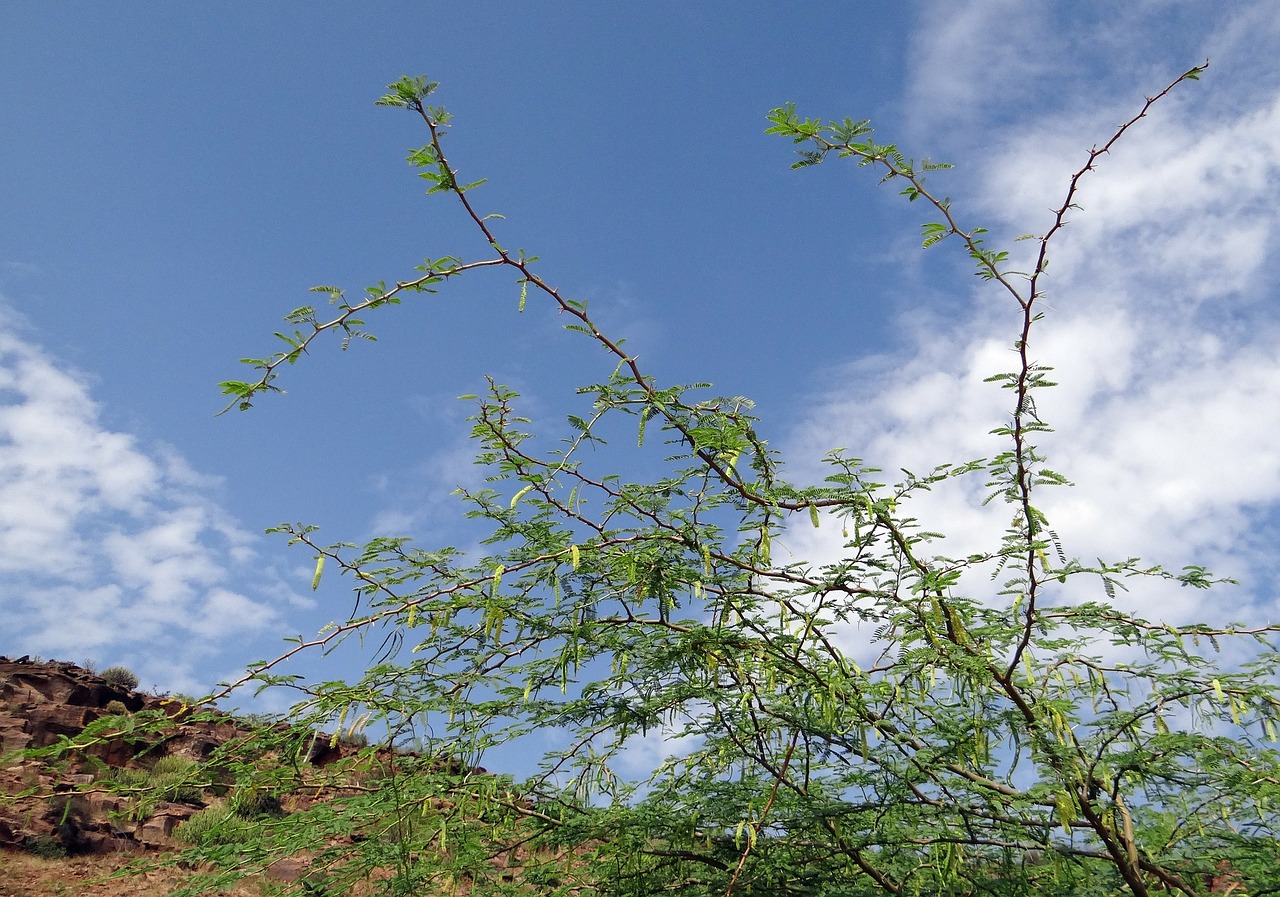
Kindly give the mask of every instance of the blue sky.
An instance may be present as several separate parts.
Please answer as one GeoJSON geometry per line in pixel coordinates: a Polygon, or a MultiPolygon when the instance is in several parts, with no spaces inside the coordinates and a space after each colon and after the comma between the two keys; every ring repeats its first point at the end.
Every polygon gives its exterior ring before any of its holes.
{"type": "MultiPolygon", "coordinates": [[[[1231,593],[1132,593],[1124,598],[1154,617],[1275,619],[1280,455],[1280,361],[1275,243],[1280,150],[1280,28],[1270,3],[992,3],[906,4],[892,17],[873,4],[218,4],[10,4],[0,17],[0,523],[0,652],[130,665],[149,688],[198,693],[279,649],[281,635],[313,633],[350,606],[347,585],[334,578],[310,593],[311,559],[261,532],[282,520],[315,523],[330,540],[408,533],[426,546],[470,542],[451,488],[476,480],[460,394],[479,390],[487,373],[523,392],[530,411],[555,422],[573,408],[572,386],[607,376],[607,362],[565,334],[547,308],[516,314],[518,291],[506,276],[473,278],[369,321],[379,343],[319,349],[252,413],[218,416],[217,381],[240,376],[236,359],[272,351],[271,331],[322,282],[350,290],[403,277],[425,256],[481,257],[484,247],[402,161],[425,138],[411,117],[372,105],[398,75],[423,73],[443,84],[437,98],[457,116],[448,147],[465,179],[490,178],[478,197],[508,241],[542,257],[542,276],[591,308],[665,382],[713,381],[719,392],[755,397],[773,443],[793,453],[792,472],[820,475],[817,458],[838,445],[891,470],[990,455],[1005,396],[981,379],[1004,366],[1016,311],[982,288],[950,245],[920,253],[921,213],[851,167],[789,172],[790,145],[763,135],[767,110],[791,100],[808,116],[866,118],[910,154],[955,162],[957,171],[936,177],[967,222],[986,224],[998,239],[1041,230],[1084,153],[1178,73],[1211,58],[1208,75],[1161,105],[1086,184],[1080,213],[1060,244],[1040,351],[1064,383],[1039,403],[1060,434],[1047,448],[1078,488],[1052,497],[1047,508],[1070,553],[1208,563],[1243,580],[1231,593]]],[[[1008,521],[966,487],[935,494],[918,511],[963,546],[989,541],[1008,521]]],[[[799,528],[787,548],[816,561],[838,549],[829,531],[799,528]]]]}

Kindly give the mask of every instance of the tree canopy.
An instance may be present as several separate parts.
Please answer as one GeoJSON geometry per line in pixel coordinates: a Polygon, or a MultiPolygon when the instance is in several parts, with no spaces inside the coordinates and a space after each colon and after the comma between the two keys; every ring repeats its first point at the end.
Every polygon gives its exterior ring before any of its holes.
{"type": "Polygon", "coordinates": [[[334,574],[348,577],[359,598],[352,615],[232,684],[299,689],[289,728],[270,727],[211,762],[234,772],[240,794],[285,794],[304,781],[296,763],[322,731],[372,742],[334,776],[357,776],[361,789],[194,849],[235,876],[301,849],[315,849],[309,887],[335,889],[385,869],[388,893],[716,895],[1031,894],[1269,893],[1279,849],[1275,803],[1280,789],[1273,625],[1249,628],[1226,620],[1179,626],[1133,616],[1124,605],[1125,581],[1143,577],[1170,589],[1206,589],[1220,581],[1194,562],[1174,571],[1132,557],[1076,558],[1040,507],[1041,490],[1070,487],[1037,446],[1052,424],[1038,416],[1035,397],[1054,386],[1051,361],[1037,353],[1050,251],[1075,210],[1078,186],[1155,103],[1205,70],[1182,73],[1093,149],[1066,184],[1049,229],[1003,250],[927,179],[947,165],[916,159],[877,137],[867,121],[808,118],[789,105],[769,112],[766,131],[796,145],[798,170],[828,162],[857,165],[924,211],[923,246],[963,250],[988,289],[1019,312],[1008,369],[990,371],[991,389],[1005,389],[1007,416],[990,424],[1004,446],[997,454],[894,475],[835,447],[818,481],[795,481],[747,397],[716,395],[708,383],[662,383],[567,290],[542,278],[535,258],[516,248],[445,151],[450,119],[425,77],[400,78],[377,103],[418,116],[428,139],[407,157],[433,193],[452,200],[492,250],[483,258],[427,257],[408,278],[374,284],[355,300],[335,285],[313,288],[329,304],[292,310],[280,352],[247,360],[253,377],[221,384],[232,408],[248,410],[330,333],[346,347],[390,307],[488,271],[514,277],[513,308],[549,302],[605,363],[598,381],[579,387],[562,422],[533,421],[512,388],[492,380],[473,399],[472,436],[487,485],[458,492],[488,536],[479,548],[419,547],[403,537],[330,544],[304,523],[276,529],[315,558],[314,584],[334,574]],[[952,480],[981,479],[989,512],[1009,521],[999,541],[976,553],[948,554],[946,521],[916,519],[913,499],[952,480]],[[353,636],[380,646],[360,681],[299,682],[282,665],[299,652],[327,652],[353,636]],[[523,782],[473,769],[492,746],[546,743],[556,744],[523,782]],[[780,547],[801,526],[839,530],[844,552],[833,562],[796,557],[780,547]],[[660,741],[647,775],[628,776],[619,759],[660,741]]]}

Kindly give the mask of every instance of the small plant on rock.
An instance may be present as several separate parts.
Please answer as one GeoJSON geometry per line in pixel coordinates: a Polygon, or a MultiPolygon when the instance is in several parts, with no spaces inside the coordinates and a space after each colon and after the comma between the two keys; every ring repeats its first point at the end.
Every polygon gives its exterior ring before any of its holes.
{"type": "Polygon", "coordinates": [[[137,675],[127,668],[122,666],[111,666],[101,672],[100,677],[109,684],[126,691],[133,691],[139,685],[139,679],[137,675]]]}
{"type": "Polygon", "coordinates": [[[195,761],[189,758],[174,754],[158,758],[151,770],[154,776],[173,774],[186,775],[197,765],[195,761]]]}
{"type": "Polygon", "coordinates": [[[148,791],[160,800],[188,803],[200,803],[203,796],[202,788],[192,780],[198,764],[189,758],[175,755],[169,755],[159,759],[148,773],[147,782],[148,791]]]}
{"type": "Polygon", "coordinates": [[[243,819],[250,820],[265,816],[270,817],[281,817],[285,815],[279,797],[271,792],[255,787],[243,787],[232,797],[231,806],[234,813],[243,819]]]}
{"type": "Polygon", "coordinates": [[[67,849],[55,836],[47,834],[34,836],[28,843],[28,848],[30,852],[38,856],[51,859],[59,859],[67,856],[67,849]]]}
{"type": "Polygon", "coordinates": [[[251,839],[253,832],[252,824],[233,812],[229,805],[219,804],[207,808],[195,814],[175,829],[173,838],[188,845],[209,847],[218,845],[239,843],[251,839]]]}

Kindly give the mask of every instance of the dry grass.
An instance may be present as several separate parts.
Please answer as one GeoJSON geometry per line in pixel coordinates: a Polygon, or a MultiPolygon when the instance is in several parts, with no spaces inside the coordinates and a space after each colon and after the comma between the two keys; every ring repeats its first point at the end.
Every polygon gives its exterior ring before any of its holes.
{"type": "MultiPolygon", "coordinates": [[[[138,859],[138,854],[121,854],[54,859],[39,857],[28,853],[0,850],[0,897],[123,897],[163,897],[187,881],[192,873],[173,867],[112,879],[111,874],[138,859]]],[[[248,884],[222,893],[226,897],[260,897],[261,891],[256,885],[248,884]]]]}

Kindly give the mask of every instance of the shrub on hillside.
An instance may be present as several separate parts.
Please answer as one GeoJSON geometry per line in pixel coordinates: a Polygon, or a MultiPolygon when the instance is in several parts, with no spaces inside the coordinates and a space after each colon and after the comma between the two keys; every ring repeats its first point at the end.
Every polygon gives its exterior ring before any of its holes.
{"type": "Polygon", "coordinates": [[[252,837],[253,825],[233,812],[230,806],[223,804],[218,804],[199,811],[177,827],[173,835],[176,840],[194,847],[208,847],[226,844],[242,843],[252,837]]]}
{"type": "Polygon", "coordinates": [[[147,784],[150,794],[159,800],[184,803],[201,803],[204,791],[198,785],[190,782],[188,773],[177,772],[173,773],[152,774],[149,778],[147,784]]]}
{"type": "Polygon", "coordinates": [[[132,691],[137,688],[139,681],[138,676],[126,667],[120,666],[112,666],[102,671],[100,677],[109,684],[126,691],[132,691]]]}
{"type": "Polygon", "coordinates": [[[41,834],[30,839],[27,844],[27,849],[32,853],[43,858],[54,859],[60,859],[67,856],[67,848],[56,837],[46,834],[41,834]]]}
{"type": "Polygon", "coordinates": [[[198,764],[189,758],[175,755],[168,755],[157,760],[147,774],[146,786],[150,796],[156,800],[171,801],[186,803],[201,803],[203,796],[202,787],[191,779],[198,764]]]}
{"type": "Polygon", "coordinates": [[[280,817],[285,816],[279,797],[267,791],[253,787],[247,787],[239,790],[233,797],[231,803],[232,810],[238,816],[246,820],[259,818],[263,816],[274,817],[280,817]]]}
{"type": "Polygon", "coordinates": [[[151,770],[152,774],[156,776],[168,774],[186,775],[198,764],[192,759],[175,754],[162,757],[157,760],[151,770]]]}

